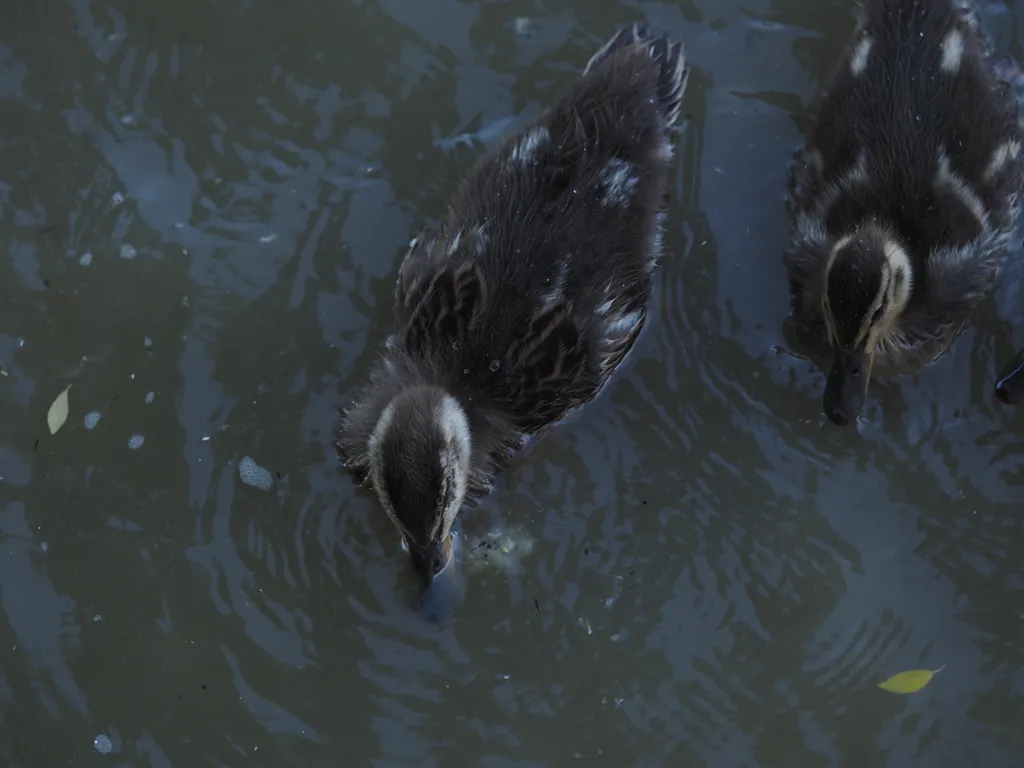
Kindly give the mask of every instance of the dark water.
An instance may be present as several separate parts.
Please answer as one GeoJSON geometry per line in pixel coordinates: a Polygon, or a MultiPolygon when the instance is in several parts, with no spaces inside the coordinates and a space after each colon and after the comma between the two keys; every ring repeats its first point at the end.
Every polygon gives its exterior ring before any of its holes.
{"type": "MultiPolygon", "coordinates": [[[[185,0],[173,3],[11,0],[0,5],[0,695],[0,764],[7,766],[566,766],[909,766],[1024,766],[1024,465],[1024,411],[999,407],[990,392],[998,368],[1024,340],[1016,268],[954,352],[918,376],[874,387],[861,430],[832,428],[820,415],[821,372],[790,352],[781,327],[786,312],[784,174],[813,102],[853,26],[852,1],[549,2],[185,0]],[[398,539],[374,501],[339,472],[329,443],[337,405],[362,376],[385,334],[395,270],[406,242],[443,207],[459,178],[487,144],[550,102],[615,26],[640,18],[687,41],[694,66],[657,309],[629,367],[601,400],[513,465],[489,503],[461,523],[466,550],[496,528],[521,528],[536,544],[512,572],[495,564],[464,573],[461,602],[449,619],[431,623],[411,609],[398,539]],[[905,697],[875,687],[900,670],[946,666],[924,690],[905,697]],[[237,465],[248,455],[272,473],[269,492],[241,483],[237,465]],[[70,418],[54,437],[47,431],[47,407],[69,383],[70,418]]],[[[1021,56],[1024,5],[991,3],[984,12],[1000,53],[1021,56]]]]}

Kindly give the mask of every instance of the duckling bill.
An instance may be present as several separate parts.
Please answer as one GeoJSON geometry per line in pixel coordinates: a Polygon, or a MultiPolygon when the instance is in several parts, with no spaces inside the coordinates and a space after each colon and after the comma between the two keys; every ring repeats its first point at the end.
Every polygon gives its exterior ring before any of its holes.
{"type": "Polygon", "coordinates": [[[596,396],[632,348],[646,320],[654,273],[661,251],[661,226],[673,150],[670,133],[679,116],[688,74],[682,45],[635,25],[621,30],[590,58],[580,77],[548,112],[479,163],[464,180],[439,227],[424,231],[414,240],[399,269],[395,292],[393,332],[363,391],[343,414],[335,445],[345,467],[374,490],[384,510],[405,541],[414,564],[429,582],[451,559],[451,529],[461,508],[489,494],[495,476],[524,443],[596,396]]]}
{"type": "Polygon", "coordinates": [[[794,238],[785,258],[790,282],[792,325],[808,342],[828,344],[833,355],[823,397],[823,411],[834,424],[843,425],[857,418],[863,407],[871,377],[913,372],[942,354],[974,315],[977,305],[989,294],[1016,228],[1018,195],[1024,178],[1023,136],[1012,88],[997,76],[988,42],[971,0],[866,0],[853,42],[822,101],[815,124],[790,173],[788,205],[794,238]]]}

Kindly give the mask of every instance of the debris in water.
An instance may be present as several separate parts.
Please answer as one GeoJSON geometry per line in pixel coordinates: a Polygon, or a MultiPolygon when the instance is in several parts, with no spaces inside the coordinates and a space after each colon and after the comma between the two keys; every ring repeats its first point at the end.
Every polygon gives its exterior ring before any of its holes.
{"type": "Polygon", "coordinates": [[[932,679],[935,674],[945,669],[945,664],[937,670],[924,669],[907,671],[897,674],[878,684],[879,688],[893,693],[904,694],[914,693],[925,687],[932,679]]]}
{"type": "Polygon", "coordinates": [[[85,252],[79,259],[79,264],[84,267],[88,267],[92,263],[93,255],[89,252],[85,252]]]}
{"type": "Polygon", "coordinates": [[[99,411],[94,411],[87,414],[84,418],[84,426],[89,430],[95,429],[101,419],[101,415],[99,411]]]}
{"type": "Polygon", "coordinates": [[[100,734],[95,737],[93,743],[94,748],[101,754],[110,754],[113,750],[113,745],[110,738],[104,734],[100,734]]]}
{"type": "Polygon", "coordinates": [[[144,347],[147,349],[152,349],[153,345],[153,340],[148,336],[144,338],[144,347]]]}
{"type": "Polygon", "coordinates": [[[272,475],[268,470],[256,464],[253,458],[245,455],[239,463],[238,467],[241,480],[246,484],[264,491],[269,491],[272,485],[273,480],[272,475]]]}
{"type": "Polygon", "coordinates": [[[499,359],[495,359],[490,362],[489,369],[492,372],[497,372],[500,368],[501,363],[499,359]]]}
{"type": "Polygon", "coordinates": [[[140,434],[136,434],[131,436],[128,441],[128,447],[133,450],[136,450],[142,447],[145,441],[144,436],[140,434]]]}
{"type": "Polygon", "coordinates": [[[123,125],[128,126],[132,125],[134,122],[134,118],[131,114],[127,114],[121,117],[121,121],[123,125]]]}
{"type": "Polygon", "coordinates": [[[65,424],[69,411],[69,400],[68,395],[71,385],[68,385],[57,397],[50,406],[47,416],[47,422],[51,435],[55,434],[65,424]]]}
{"type": "Polygon", "coordinates": [[[127,260],[131,260],[135,258],[137,254],[136,249],[132,245],[128,244],[122,244],[120,250],[120,254],[121,258],[127,260]]]}
{"type": "Polygon", "coordinates": [[[154,401],[155,397],[155,392],[151,391],[147,393],[145,399],[145,403],[150,404],[154,401]]]}
{"type": "Polygon", "coordinates": [[[525,37],[532,37],[532,34],[534,25],[532,21],[529,17],[518,17],[513,22],[513,26],[516,33],[525,37]]]}
{"type": "Polygon", "coordinates": [[[610,609],[618,599],[622,592],[623,584],[623,576],[616,575],[612,577],[613,579],[612,594],[604,600],[605,607],[610,609]]]}

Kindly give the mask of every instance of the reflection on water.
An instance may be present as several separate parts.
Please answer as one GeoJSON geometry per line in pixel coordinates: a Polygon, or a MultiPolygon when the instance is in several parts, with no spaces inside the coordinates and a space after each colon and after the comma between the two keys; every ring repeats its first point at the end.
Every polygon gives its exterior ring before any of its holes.
{"type": "MultiPolygon", "coordinates": [[[[853,22],[853,1],[537,3],[380,0],[355,3],[177,3],[66,0],[43,11],[18,2],[0,5],[0,239],[0,424],[0,763],[28,765],[560,765],[577,758],[601,765],[788,766],[1019,766],[1024,749],[1024,523],[1021,519],[1024,412],[1002,407],[991,394],[996,371],[1021,345],[1018,265],[953,352],[919,375],[873,386],[860,433],[829,428],[820,412],[821,370],[789,349],[784,333],[785,169],[853,22]],[[416,608],[393,529],[371,496],[339,471],[329,442],[343,396],[360,381],[386,333],[396,265],[410,237],[437,216],[478,153],[550,102],[613,27],[639,18],[686,41],[693,67],[663,267],[654,314],[628,368],[600,400],[517,460],[485,505],[463,516],[457,568],[416,608]],[[875,687],[894,672],[946,667],[922,692],[900,698],[875,687]],[[68,422],[53,436],[45,426],[49,404],[70,383],[68,422]]],[[[999,54],[1022,55],[1019,3],[983,5],[999,54]]]]}

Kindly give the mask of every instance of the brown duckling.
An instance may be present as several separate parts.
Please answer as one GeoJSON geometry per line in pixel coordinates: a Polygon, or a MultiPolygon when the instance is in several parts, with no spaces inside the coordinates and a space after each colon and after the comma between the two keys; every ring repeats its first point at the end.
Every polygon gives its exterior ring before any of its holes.
{"type": "Polygon", "coordinates": [[[822,101],[814,127],[791,172],[788,199],[794,239],[786,256],[792,300],[791,320],[796,331],[811,341],[829,343],[834,357],[824,391],[823,408],[830,421],[841,425],[858,418],[872,373],[884,376],[914,371],[938,357],[971,319],[979,302],[989,294],[1017,225],[1019,192],[1024,176],[1024,138],[1012,89],[996,75],[989,44],[971,0],[865,0],[854,40],[822,101]]]}
{"type": "Polygon", "coordinates": [[[687,81],[683,46],[636,25],[620,30],[589,60],[580,77],[550,110],[477,164],[464,180],[440,226],[415,238],[399,269],[394,303],[395,327],[365,389],[344,413],[335,446],[346,467],[372,488],[402,536],[415,563],[429,581],[451,558],[451,529],[460,508],[489,494],[494,477],[525,442],[596,396],[630,350],[644,324],[662,242],[661,227],[673,150],[671,140],[687,81]]]}

